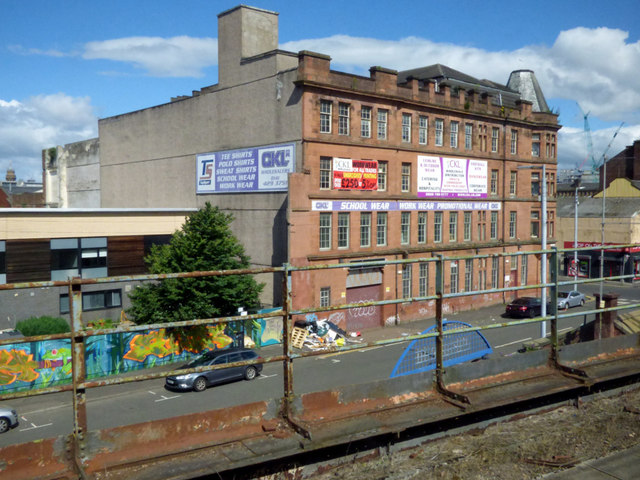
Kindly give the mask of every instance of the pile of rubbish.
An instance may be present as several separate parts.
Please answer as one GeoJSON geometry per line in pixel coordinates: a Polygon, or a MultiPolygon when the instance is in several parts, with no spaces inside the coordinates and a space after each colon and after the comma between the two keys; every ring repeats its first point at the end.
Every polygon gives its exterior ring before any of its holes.
{"type": "Polygon", "coordinates": [[[307,348],[311,350],[323,350],[335,347],[341,347],[348,343],[361,343],[360,332],[354,332],[348,333],[329,320],[313,320],[296,321],[293,331],[292,338],[292,345],[296,348],[302,349],[307,348]]]}

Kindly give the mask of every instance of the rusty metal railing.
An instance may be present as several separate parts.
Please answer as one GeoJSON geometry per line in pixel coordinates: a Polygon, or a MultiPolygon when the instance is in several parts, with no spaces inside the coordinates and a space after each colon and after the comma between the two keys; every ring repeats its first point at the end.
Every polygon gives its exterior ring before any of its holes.
{"type": "MultiPolygon", "coordinates": [[[[74,278],[66,282],[35,282],[0,285],[0,290],[10,290],[45,287],[67,287],[69,292],[71,333],[0,340],[0,346],[42,340],[71,339],[72,380],[70,385],[61,385],[23,392],[0,394],[0,400],[71,391],[73,395],[73,435],[76,453],[83,451],[85,435],[88,430],[86,392],[90,388],[161,378],[173,374],[215,370],[250,364],[257,362],[240,362],[222,366],[200,367],[187,370],[176,370],[128,376],[87,380],[86,371],[86,337],[124,332],[146,331],[161,328],[224,324],[230,322],[283,317],[282,354],[263,358],[258,363],[283,363],[282,418],[299,433],[309,438],[309,432],[294,419],[292,404],[295,397],[293,359],[325,355],[328,350],[293,352],[291,337],[294,318],[310,313],[330,312],[356,307],[379,306],[435,300],[435,331],[425,334],[333,347],[329,351],[339,354],[346,354],[354,350],[407,342],[421,338],[436,337],[435,389],[447,399],[462,408],[470,402],[466,396],[448,389],[444,382],[443,340],[448,334],[479,331],[549,321],[551,326],[549,357],[554,366],[566,374],[586,379],[587,375],[583,371],[560,364],[558,353],[558,320],[578,315],[601,314],[640,307],[640,304],[601,308],[575,313],[558,313],[557,308],[558,289],[563,286],[594,283],[606,280],[624,280],[634,275],[619,275],[606,278],[559,281],[559,253],[573,252],[577,249],[552,249],[547,251],[505,252],[484,255],[448,256],[438,254],[433,257],[375,261],[358,263],[358,267],[367,268],[423,263],[436,264],[435,294],[413,297],[405,297],[361,303],[348,303],[323,307],[294,308],[292,300],[292,275],[299,272],[350,268],[353,264],[337,264],[296,267],[287,264],[282,267],[220,271],[190,272],[109,277],[93,279],[74,278]],[[86,285],[105,284],[126,281],[161,281],[168,279],[259,274],[282,274],[283,305],[280,309],[267,313],[183,321],[179,322],[121,326],[105,329],[85,329],[82,315],[82,287],[86,285]],[[499,258],[549,253],[551,281],[536,284],[458,292],[445,292],[444,274],[446,262],[472,259],[499,258]],[[478,326],[449,331],[443,329],[443,306],[452,299],[488,293],[514,292],[549,288],[551,308],[548,316],[478,326]]],[[[606,249],[633,247],[637,244],[608,245],[606,249]]],[[[586,247],[576,250],[594,250],[586,247]]]]}

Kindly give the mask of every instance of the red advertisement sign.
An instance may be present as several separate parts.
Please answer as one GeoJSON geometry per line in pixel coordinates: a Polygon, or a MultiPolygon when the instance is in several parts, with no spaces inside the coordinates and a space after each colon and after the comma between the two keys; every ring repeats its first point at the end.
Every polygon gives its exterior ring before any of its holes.
{"type": "Polygon", "coordinates": [[[341,190],[377,190],[377,176],[378,166],[377,161],[371,160],[356,160],[344,158],[333,158],[333,188],[341,190]]]}

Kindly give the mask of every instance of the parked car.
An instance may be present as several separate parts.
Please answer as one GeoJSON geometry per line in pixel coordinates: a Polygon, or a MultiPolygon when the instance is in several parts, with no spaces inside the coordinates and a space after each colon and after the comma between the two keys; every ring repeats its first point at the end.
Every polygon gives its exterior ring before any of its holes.
{"type": "Polygon", "coordinates": [[[583,306],[586,301],[585,295],[577,291],[573,290],[568,292],[558,292],[558,309],[567,309],[570,307],[579,306],[583,306]]]}
{"type": "Polygon", "coordinates": [[[19,422],[18,417],[16,410],[11,407],[7,405],[2,405],[0,408],[0,433],[3,433],[14,427],[18,425],[19,422]]]}
{"type": "Polygon", "coordinates": [[[541,315],[541,310],[542,302],[540,298],[534,297],[521,297],[514,300],[506,306],[506,313],[508,316],[519,317],[528,317],[532,318],[541,315]]]}
{"type": "MultiPolygon", "coordinates": [[[[189,373],[182,375],[172,375],[167,377],[165,381],[165,387],[172,390],[193,390],[197,392],[204,391],[208,386],[229,381],[242,379],[251,380],[260,374],[263,364],[254,364],[201,372],[189,373]]],[[[232,348],[234,349],[216,350],[207,352],[179,368],[184,369],[248,361],[262,359],[254,350],[243,348],[232,348]]]]}

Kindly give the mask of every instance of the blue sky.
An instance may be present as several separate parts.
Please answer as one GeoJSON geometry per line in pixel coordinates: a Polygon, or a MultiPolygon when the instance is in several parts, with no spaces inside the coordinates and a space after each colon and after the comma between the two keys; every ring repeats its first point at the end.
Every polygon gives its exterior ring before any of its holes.
{"type": "MultiPolygon", "coordinates": [[[[331,55],[333,69],[368,75],[369,67],[375,65],[400,70],[441,63],[471,75],[505,84],[511,70],[533,69],[552,110],[558,112],[562,126],[558,150],[560,168],[572,168],[585,162],[587,155],[582,115],[577,104],[588,114],[596,159],[601,159],[617,128],[624,123],[607,154],[613,156],[640,136],[640,6],[638,0],[483,1],[459,0],[455,2],[431,1],[292,1],[246,0],[244,4],[279,12],[279,48],[296,52],[305,49],[331,55]]],[[[41,179],[41,149],[97,137],[97,120],[165,103],[172,98],[217,83],[217,14],[240,4],[233,0],[0,0],[0,178],[11,164],[21,180],[41,179]]]]}

